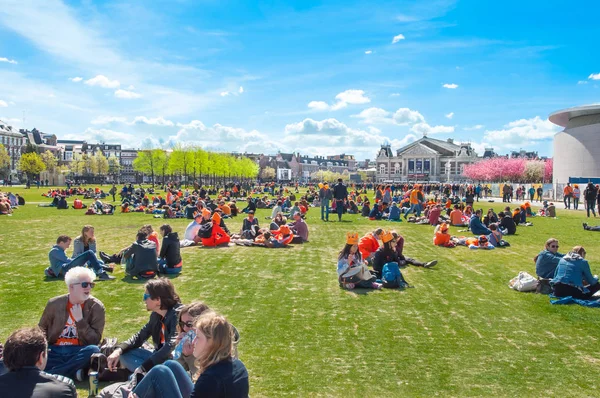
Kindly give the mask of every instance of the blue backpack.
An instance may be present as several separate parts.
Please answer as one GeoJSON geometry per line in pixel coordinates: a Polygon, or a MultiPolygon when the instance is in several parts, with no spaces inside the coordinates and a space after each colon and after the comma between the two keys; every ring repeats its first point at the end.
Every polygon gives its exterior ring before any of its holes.
{"type": "Polygon", "coordinates": [[[382,271],[382,279],[383,287],[388,288],[405,288],[410,286],[405,280],[400,270],[397,262],[389,262],[384,265],[382,271]]]}

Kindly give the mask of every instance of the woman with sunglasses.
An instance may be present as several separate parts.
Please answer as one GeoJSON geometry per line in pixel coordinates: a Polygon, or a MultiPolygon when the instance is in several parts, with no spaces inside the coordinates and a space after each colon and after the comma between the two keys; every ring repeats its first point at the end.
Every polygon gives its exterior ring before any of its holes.
{"type": "Polygon", "coordinates": [[[536,274],[541,279],[549,279],[553,278],[559,262],[565,255],[558,252],[559,246],[559,241],[554,238],[549,238],[545,244],[545,248],[533,259],[536,263],[536,274]]]}
{"type": "Polygon", "coordinates": [[[139,332],[123,343],[119,344],[117,349],[108,357],[108,369],[115,369],[120,361],[129,370],[136,373],[143,373],[147,372],[156,365],[161,364],[170,358],[171,353],[175,347],[177,332],[178,309],[182,306],[171,280],[164,278],[149,280],[145,285],[145,291],[143,298],[147,311],[151,311],[150,319],[139,332]],[[151,337],[155,349],[151,351],[141,347],[151,337]]]}
{"type": "Polygon", "coordinates": [[[234,359],[234,329],[226,318],[211,311],[206,311],[194,321],[194,331],[197,335],[193,341],[193,355],[196,360],[197,371],[191,379],[179,362],[170,360],[161,365],[155,366],[141,381],[133,391],[133,395],[140,398],[153,396],[160,397],[186,398],[211,397],[247,398],[249,391],[248,373],[243,363],[238,359],[234,359]]]}

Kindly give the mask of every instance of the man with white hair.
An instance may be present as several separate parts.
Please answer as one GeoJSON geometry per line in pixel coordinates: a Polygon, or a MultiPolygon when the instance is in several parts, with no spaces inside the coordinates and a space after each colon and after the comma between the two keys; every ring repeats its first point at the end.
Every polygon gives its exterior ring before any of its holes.
{"type": "Polygon", "coordinates": [[[98,346],[101,340],[105,322],[105,308],[101,301],[91,295],[91,290],[95,285],[94,281],[96,277],[95,273],[87,268],[78,266],[71,269],[65,274],[65,282],[68,288],[68,294],[55,297],[49,300],[40,319],[39,326],[44,332],[47,338],[49,346],[48,360],[46,370],[50,373],[62,375],[81,381],[87,374],[91,356],[95,353],[101,352],[98,346]]]}

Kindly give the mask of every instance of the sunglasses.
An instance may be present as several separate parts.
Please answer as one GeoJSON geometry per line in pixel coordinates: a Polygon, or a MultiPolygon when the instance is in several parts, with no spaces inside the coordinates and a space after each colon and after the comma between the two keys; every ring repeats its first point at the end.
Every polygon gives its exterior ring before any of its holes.
{"type": "Polygon", "coordinates": [[[143,296],[143,301],[145,301],[150,298],[151,298],[151,295],[147,293],[144,293],[143,296]]]}
{"type": "Polygon", "coordinates": [[[550,248],[559,248],[559,245],[550,245],[550,248]]]}
{"type": "Polygon", "coordinates": [[[82,288],[89,288],[87,287],[93,288],[95,287],[95,283],[93,282],[79,282],[81,283],[76,283],[72,284],[72,286],[79,285],[81,285],[82,288]]]}
{"type": "Polygon", "coordinates": [[[179,321],[179,326],[182,328],[186,327],[191,328],[193,328],[193,322],[187,322],[179,321]]]}

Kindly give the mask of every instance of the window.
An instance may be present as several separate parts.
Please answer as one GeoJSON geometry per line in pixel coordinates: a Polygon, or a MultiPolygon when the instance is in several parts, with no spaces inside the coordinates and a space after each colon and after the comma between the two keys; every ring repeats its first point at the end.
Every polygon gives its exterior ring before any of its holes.
{"type": "Polygon", "coordinates": [[[400,164],[399,163],[395,163],[394,169],[395,173],[396,174],[400,174],[401,168],[400,164]]]}
{"type": "Polygon", "coordinates": [[[384,164],[380,164],[379,170],[380,168],[380,174],[385,174],[386,172],[386,165],[384,164]]]}

